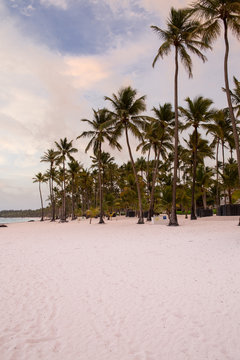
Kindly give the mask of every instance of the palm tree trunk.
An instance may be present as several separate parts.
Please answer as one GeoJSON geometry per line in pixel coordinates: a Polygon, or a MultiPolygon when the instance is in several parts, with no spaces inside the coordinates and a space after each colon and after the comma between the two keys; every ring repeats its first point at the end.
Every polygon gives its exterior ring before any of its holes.
{"type": "Polygon", "coordinates": [[[195,145],[193,157],[193,172],[192,187],[192,191],[191,208],[191,220],[195,220],[197,219],[195,211],[195,188],[196,176],[197,158],[197,152],[198,134],[196,126],[195,129],[195,145]]]}
{"type": "Polygon", "coordinates": [[[53,184],[52,169],[52,163],[50,166],[50,171],[49,184],[50,198],[52,210],[52,216],[51,221],[54,221],[55,219],[54,210],[55,212],[54,205],[53,189],[53,184]]]}
{"type": "Polygon", "coordinates": [[[232,197],[231,188],[228,188],[229,204],[232,204],[232,197]]]}
{"type": "Polygon", "coordinates": [[[65,163],[63,160],[63,199],[62,216],[62,221],[66,221],[66,187],[65,170],[65,163]]]}
{"type": "Polygon", "coordinates": [[[74,201],[74,178],[72,175],[72,220],[75,220],[75,215],[74,210],[75,206],[74,201]]]}
{"type": "MultiPolygon", "coordinates": [[[[223,169],[222,167],[223,174],[224,176],[225,167],[225,163],[224,148],[224,142],[222,139],[222,157],[223,169]]],[[[224,187],[224,205],[226,205],[226,192],[224,187]]]]}
{"type": "Polygon", "coordinates": [[[54,192],[52,188],[53,205],[52,203],[52,217],[51,221],[54,222],[56,218],[56,202],[54,192]]]}
{"type": "Polygon", "coordinates": [[[100,215],[99,224],[104,224],[103,215],[103,194],[102,187],[101,170],[101,145],[99,145],[98,158],[98,172],[99,172],[98,176],[99,180],[99,192],[100,210],[100,215]]]}
{"type": "Polygon", "coordinates": [[[125,130],[126,140],[128,148],[129,154],[131,161],[132,166],[135,178],[135,182],[136,182],[138,196],[139,210],[139,217],[138,224],[144,224],[143,214],[142,207],[142,203],[141,196],[140,187],[136,170],[135,165],[133,158],[129,141],[127,128],[125,125],[125,130]]]}
{"type": "Polygon", "coordinates": [[[150,160],[151,146],[148,152],[147,163],[146,175],[147,179],[146,178],[147,182],[147,189],[150,197],[150,186],[149,171],[149,164],[150,166],[149,162],[150,160]]]}
{"type": "Polygon", "coordinates": [[[53,166],[51,162],[50,170],[51,186],[51,196],[52,212],[52,218],[51,220],[52,222],[55,221],[55,200],[54,196],[53,183],[54,181],[52,172],[53,170],[53,166]]]}
{"type": "Polygon", "coordinates": [[[216,159],[216,174],[217,172],[216,176],[217,174],[216,181],[216,203],[218,207],[220,205],[219,196],[219,183],[218,178],[219,180],[218,167],[218,160],[219,144],[219,138],[217,141],[216,159]]]}
{"type": "Polygon", "coordinates": [[[175,120],[175,124],[174,135],[175,139],[174,150],[174,171],[173,177],[172,198],[172,207],[170,219],[169,226],[178,226],[178,223],[176,209],[176,193],[177,177],[178,155],[178,48],[176,45],[175,50],[175,77],[174,84],[175,88],[174,93],[174,100],[175,120]]]}
{"type": "Polygon", "coordinates": [[[151,221],[151,218],[153,214],[154,195],[155,184],[157,176],[160,155],[161,145],[160,145],[158,149],[155,165],[152,181],[152,186],[151,191],[150,202],[148,214],[147,221],[151,221]]]}
{"type": "Polygon", "coordinates": [[[39,221],[44,221],[44,215],[43,210],[44,212],[43,207],[43,202],[41,188],[40,181],[39,184],[39,189],[41,204],[41,220],[39,221]]]}
{"type": "Polygon", "coordinates": [[[203,204],[204,210],[207,209],[207,198],[206,189],[203,189],[203,204]]]}
{"type": "Polygon", "coordinates": [[[224,24],[224,33],[225,47],[224,68],[225,85],[228,104],[230,117],[232,123],[233,133],[235,145],[237,157],[238,170],[239,180],[239,184],[240,182],[240,155],[239,140],[239,136],[237,130],[235,118],[233,110],[230,92],[229,86],[228,73],[228,59],[229,51],[228,32],[228,28],[226,19],[223,20],[224,24]]]}

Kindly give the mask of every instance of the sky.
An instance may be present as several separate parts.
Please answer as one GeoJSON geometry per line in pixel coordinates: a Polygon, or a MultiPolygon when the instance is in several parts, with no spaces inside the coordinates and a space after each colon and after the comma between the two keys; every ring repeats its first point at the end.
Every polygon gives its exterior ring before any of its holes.
{"type": "MultiPolygon", "coordinates": [[[[173,103],[173,91],[174,61],[172,52],[166,59],[160,60],[153,69],[152,62],[161,43],[159,39],[149,26],[154,25],[164,28],[171,7],[180,8],[188,5],[189,1],[181,0],[103,0],[1,0],[0,5],[0,202],[0,209],[34,209],[40,207],[38,189],[32,179],[36,173],[46,171],[47,165],[39,161],[46,150],[54,147],[54,142],[66,137],[78,148],[77,159],[89,168],[91,153],[85,154],[86,140],[75,140],[87,126],[81,121],[82,118],[92,119],[92,110],[108,106],[103,96],[110,96],[121,87],[130,85],[137,90],[139,96],[147,95],[147,114],[151,115],[151,107],[168,102],[173,103]]],[[[192,98],[199,95],[212,98],[214,106],[220,108],[226,107],[226,100],[221,88],[224,84],[223,69],[224,43],[221,37],[214,45],[214,51],[206,53],[209,62],[204,64],[193,56],[193,79],[189,79],[184,69],[180,65],[179,86],[179,104],[184,106],[184,99],[188,96],[192,98]]],[[[230,85],[233,75],[240,79],[239,56],[240,43],[230,35],[230,85]]],[[[128,156],[124,141],[122,138],[123,152],[114,152],[115,160],[119,163],[128,161],[128,156]]],[[[47,198],[47,185],[42,191],[47,198]]],[[[135,152],[135,158],[142,155],[135,152]]]]}

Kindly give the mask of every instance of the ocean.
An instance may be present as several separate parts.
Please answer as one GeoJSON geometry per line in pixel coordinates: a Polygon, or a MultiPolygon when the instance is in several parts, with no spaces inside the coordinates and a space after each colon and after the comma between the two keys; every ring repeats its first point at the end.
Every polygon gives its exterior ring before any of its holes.
{"type": "Polygon", "coordinates": [[[22,217],[14,218],[6,218],[0,217],[0,224],[5,224],[18,223],[27,222],[31,220],[37,221],[41,218],[20,218],[22,217]]]}

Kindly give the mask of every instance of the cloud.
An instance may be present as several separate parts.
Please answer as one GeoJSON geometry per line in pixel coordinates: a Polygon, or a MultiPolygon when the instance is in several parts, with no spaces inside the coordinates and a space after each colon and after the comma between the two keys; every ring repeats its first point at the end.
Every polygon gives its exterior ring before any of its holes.
{"type": "Polygon", "coordinates": [[[59,8],[63,10],[66,10],[68,7],[69,1],[67,0],[40,0],[40,3],[43,5],[47,7],[52,6],[59,8]]]}
{"type": "Polygon", "coordinates": [[[139,0],[139,4],[147,11],[152,12],[156,12],[160,14],[165,16],[169,13],[170,7],[181,8],[188,6],[190,3],[190,1],[182,0],[171,0],[171,3],[167,2],[163,0],[162,1],[150,0],[139,0]]]}
{"type": "MultiPolygon", "coordinates": [[[[109,6],[115,16],[116,15],[123,11],[126,16],[136,16],[138,12],[142,9],[150,13],[166,16],[169,12],[170,7],[180,8],[188,6],[190,2],[186,0],[171,0],[171,3],[167,2],[163,0],[121,0],[123,1],[115,0],[100,0],[109,6]]],[[[89,0],[93,3],[98,3],[98,0],[89,0]]]]}
{"type": "Polygon", "coordinates": [[[110,74],[109,70],[105,68],[101,62],[90,56],[84,56],[80,57],[74,56],[66,56],[64,60],[67,66],[65,74],[71,77],[73,81],[74,86],[77,88],[91,88],[95,83],[107,78],[110,74]]]}

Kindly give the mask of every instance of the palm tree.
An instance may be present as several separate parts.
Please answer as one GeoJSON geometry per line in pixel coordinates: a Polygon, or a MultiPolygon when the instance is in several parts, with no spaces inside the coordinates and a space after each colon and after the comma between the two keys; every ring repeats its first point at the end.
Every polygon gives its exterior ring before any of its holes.
{"type": "Polygon", "coordinates": [[[185,101],[187,102],[187,108],[180,107],[180,112],[186,121],[186,123],[182,128],[186,129],[193,125],[194,130],[193,159],[192,186],[192,192],[191,215],[191,220],[196,220],[197,218],[195,212],[195,188],[196,176],[197,162],[198,128],[212,119],[215,112],[215,110],[210,108],[213,102],[210,99],[200,96],[192,100],[188,97],[185,101]]]}
{"type": "Polygon", "coordinates": [[[155,164],[153,172],[150,199],[148,215],[147,221],[151,221],[151,217],[153,213],[154,195],[155,185],[157,177],[159,166],[160,154],[165,161],[167,157],[166,154],[167,149],[170,150],[174,150],[171,142],[172,138],[172,127],[174,124],[174,114],[172,110],[172,105],[169,103],[165,103],[163,106],[159,105],[159,108],[153,107],[152,111],[154,112],[155,118],[152,119],[151,129],[148,133],[151,143],[155,153],[155,164]]]}
{"type": "Polygon", "coordinates": [[[49,180],[50,198],[52,209],[52,217],[51,221],[55,221],[55,201],[53,189],[54,185],[53,186],[54,180],[54,164],[56,161],[56,157],[57,155],[55,150],[53,149],[48,149],[44,154],[41,159],[41,162],[48,162],[50,163],[50,167],[48,175],[49,180]]]}
{"type": "Polygon", "coordinates": [[[57,160],[58,164],[62,163],[63,177],[63,189],[62,210],[62,216],[61,221],[64,222],[66,221],[66,173],[65,162],[67,158],[71,161],[75,160],[74,159],[72,155],[70,154],[75,153],[79,150],[75,149],[72,144],[73,140],[72,139],[69,143],[66,137],[64,139],[60,139],[60,142],[55,142],[55,144],[57,148],[57,153],[56,151],[57,156],[57,160]]]}
{"type": "MultiPolygon", "coordinates": [[[[114,159],[115,158],[111,156],[110,153],[103,151],[101,151],[101,159],[100,157],[102,175],[102,188],[104,192],[105,174],[106,170],[109,165],[112,164],[113,164],[114,159]]],[[[96,156],[90,156],[91,160],[92,160],[92,164],[91,168],[98,168],[99,160],[98,155],[96,156]]]]}
{"type": "Polygon", "coordinates": [[[87,209],[91,206],[91,202],[92,194],[94,194],[94,202],[93,204],[95,209],[97,207],[96,200],[96,192],[97,184],[96,186],[97,181],[96,180],[97,174],[93,173],[89,173],[91,172],[83,169],[80,173],[79,180],[79,184],[81,196],[81,200],[82,206],[81,205],[82,211],[82,215],[84,215],[87,209]]]}
{"type": "Polygon", "coordinates": [[[150,170],[150,163],[151,165],[150,158],[152,146],[152,135],[153,137],[152,130],[152,124],[154,120],[153,118],[149,117],[145,117],[147,121],[146,121],[143,133],[143,137],[141,141],[137,147],[136,150],[137,152],[140,148],[142,153],[143,154],[147,153],[146,171],[146,175],[147,191],[150,199],[151,188],[151,184],[150,177],[151,177],[150,170]]]}
{"type": "Polygon", "coordinates": [[[44,175],[40,172],[36,174],[34,178],[33,176],[33,181],[34,183],[38,182],[39,186],[39,191],[41,203],[41,220],[39,221],[44,221],[44,217],[43,202],[41,188],[41,183],[47,182],[46,181],[46,179],[44,175]]]}
{"type": "Polygon", "coordinates": [[[205,63],[206,58],[199,49],[207,49],[209,46],[204,42],[200,40],[201,30],[200,23],[191,19],[191,12],[187,9],[183,9],[177,10],[171,7],[170,15],[167,24],[167,30],[163,30],[156,26],[150,26],[159,36],[163,42],[159,49],[157,54],[153,62],[153,67],[158,59],[168,55],[172,47],[175,49],[175,69],[174,92],[175,129],[174,164],[174,172],[172,192],[172,210],[169,225],[179,226],[178,225],[176,210],[176,194],[177,176],[178,154],[178,78],[179,56],[190,77],[192,77],[192,61],[188,51],[189,51],[201,58],[205,63]]]}
{"type": "Polygon", "coordinates": [[[140,129],[143,129],[145,121],[138,115],[142,112],[145,111],[146,107],[145,101],[146,95],[136,99],[137,91],[129,86],[130,87],[122,88],[120,89],[117,94],[112,94],[112,98],[108,97],[104,99],[110,101],[114,110],[113,114],[114,120],[115,133],[117,137],[121,136],[124,131],[125,133],[126,141],[128,149],[132,167],[135,179],[137,189],[139,209],[139,217],[138,224],[144,224],[141,194],[140,185],[135,164],[134,161],[130,144],[129,139],[129,130],[136,138],[141,139],[142,135],[140,129]]]}
{"type": "Polygon", "coordinates": [[[103,200],[102,177],[102,165],[101,161],[102,151],[102,143],[107,139],[111,147],[117,147],[120,151],[121,147],[120,144],[117,142],[111,127],[110,126],[112,119],[112,114],[105,108],[104,108],[97,111],[93,109],[94,117],[93,121],[86,119],[82,119],[82,121],[87,122],[91,126],[92,130],[88,131],[85,131],[79,136],[76,138],[78,139],[82,137],[87,137],[91,138],[85,150],[86,153],[92,146],[94,154],[98,159],[98,179],[99,183],[100,217],[99,224],[104,224],[103,215],[103,200]]]}
{"type": "Polygon", "coordinates": [[[216,194],[217,206],[219,206],[219,159],[218,161],[219,155],[219,146],[221,146],[222,150],[222,165],[223,171],[224,173],[225,159],[224,149],[225,147],[225,142],[231,143],[232,141],[230,120],[228,116],[227,111],[225,109],[217,111],[213,116],[212,121],[212,123],[208,124],[202,126],[207,130],[207,134],[210,133],[214,138],[212,143],[212,147],[216,147],[216,194]]]}
{"type": "Polygon", "coordinates": [[[224,33],[225,50],[224,63],[224,70],[225,86],[228,105],[230,117],[232,125],[233,134],[234,138],[237,157],[238,169],[239,183],[240,181],[240,159],[239,136],[237,129],[231,98],[231,94],[229,86],[228,71],[229,44],[228,35],[228,31],[231,30],[233,34],[240,38],[240,0],[198,0],[193,3],[193,10],[200,18],[204,18],[206,20],[205,27],[205,31],[204,35],[203,40],[209,43],[213,42],[220,35],[221,31],[221,24],[223,25],[224,33]]]}
{"type": "MultiPolygon", "coordinates": [[[[197,166],[202,165],[200,164],[204,165],[204,160],[207,156],[208,157],[212,159],[214,158],[213,151],[207,139],[202,138],[200,132],[198,135],[197,141],[198,139],[197,146],[195,143],[195,135],[194,133],[189,135],[189,139],[188,140],[184,139],[185,142],[187,146],[184,150],[183,158],[186,164],[188,164],[188,168],[186,170],[191,176],[193,179],[193,171],[195,159],[195,155],[194,157],[196,147],[197,147],[197,157],[196,162],[197,166]]],[[[196,203],[195,198],[194,199],[194,208],[196,203]]],[[[194,210],[194,215],[195,213],[195,208],[194,210]]]]}
{"type": "Polygon", "coordinates": [[[72,160],[68,165],[69,169],[68,170],[68,174],[70,175],[71,183],[72,208],[72,220],[74,220],[76,219],[75,212],[75,197],[76,179],[77,177],[81,168],[81,166],[78,161],[74,160],[72,160]]]}
{"type": "Polygon", "coordinates": [[[223,182],[223,186],[224,190],[226,189],[228,193],[229,204],[232,204],[232,191],[238,187],[237,174],[238,176],[237,165],[237,164],[235,160],[233,159],[229,159],[224,169],[224,172],[219,174],[222,176],[223,182]]]}
{"type": "Polygon", "coordinates": [[[138,173],[139,171],[143,180],[144,175],[143,177],[143,175],[144,171],[146,174],[147,166],[146,160],[142,155],[139,159],[138,157],[136,161],[135,160],[135,164],[137,172],[138,173]]]}
{"type": "Polygon", "coordinates": [[[208,167],[209,166],[205,167],[204,164],[200,164],[197,168],[196,175],[196,184],[199,188],[202,195],[203,207],[205,209],[207,209],[207,192],[210,187],[211,184],[212,186],[213,181],[212,177],[214,173],[212,168],[208,167]]]}

